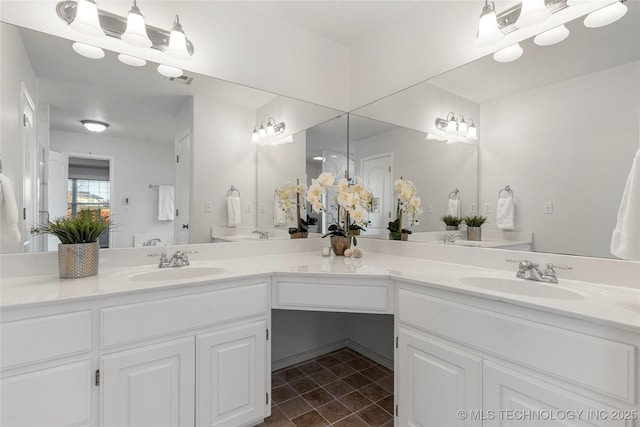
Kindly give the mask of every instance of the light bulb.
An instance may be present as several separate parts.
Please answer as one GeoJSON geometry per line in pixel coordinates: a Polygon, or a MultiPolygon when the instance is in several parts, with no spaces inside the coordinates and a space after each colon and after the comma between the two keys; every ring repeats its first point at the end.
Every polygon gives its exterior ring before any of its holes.
{"type": "Polygon", "coordinates": [[[627,12],[628,7],[619,1],[618,1],[588,14],[584,21],[584,25],[589,28],[596,28],[608,25],[622,18],[627,12]]]}
{"type": "Polygon", "coordinates": [[[169,57],[180,60],[186,60],[190,58],[186,42],[186,37],[179,21],[179,17],[176,15],[173,28],[170,35],[169,45],[165,52],[169,57]]]}
{"type": "Polygon", "coordinates": [[[179,77],[183,74],[183,70],[178,68],[173,67],[162,64],[161,64],[157,67],[157,71],[162,75],[169,78],[175,78],[179,77]]]}
{"type": "Polygon", "coordinates": [[[266,137],[267,133],[267,132],[262,123],[258,131],[259,137],[262,138],[266,137]]]}
{"type": "Polygon", "coordinates": [[[466,137],[470,139],[476,140],[478,139],[477,134],[477,130],[474,123],[473,124],[473,120],[468,128],[466,137]]]}
{"type": "Polygon", "coordinates": [[[458,124],[457,133],[461,135],[466,135],[467,131],[467,124],[464,119],[465,118],[461,116],[461,119],[459,123],[458,124]]]}
{"type": "Polygon", "coordinates": [[[256,143],[258,142],[259,138],[258,129],[257,131],[257,126],[255,126],[253,131],[252,133],[252,137],[251,142],[255,144],[256,143]]]}
{"type": "Polygon", "coordinates": [[[563,25],[559,26],[539,34],[535,36],[534,41],[535,44],[541,46],[548,46],[556,44],[566,39],[569,35],[569,30],[563,25]]]}
{"type": "Polygon", "coordinates": [[[276,131],[275,133],[274,122],[273,124],[270,120],[267,124],[266,131],[267,135],[271,136],[275,135],[276,131]]]}
{"type": "Polygon", "coordinates": [[[541,23],[550,17],[552,13],[546,6],[544,0],[522,0],[521,11],[519,18],[516,20],[515,25],[518,28],[522,28],[536,25],[541,23]]]}
{"type": "Polygon", "coordinates": [[[519,43],[515,44],[501,50],[495,52],[493,55],[494,60],[505,63],[507,62],[511,62],[519,58],[523,54],[523,50],[519,43]]]}
{"type": "Polygon", "coordinates": [[[132,7],[128,14],[127,23],[125,32],[121,37],[122,40],[131,45],[136,47],[147,48],[152,46],[152,42],[147,35],[146,28],[143,15],[141,13],[137,5],[135,0],[132,7]]]}
{"type": "Polygon", "coordinates": [[[96,37],[104,37],[105,34],[99,23],[98,10],[95,1],[91,0],[79,0],[76,11],[76,15],[74,19],[70,24],[71,27],[80,32],[86,35],[96,37]]]}
{"type": "Polygon", "coordinates": [[[94,59],[101,59],[105,57],[105,52],[101,48],[85,44],[78,42],[74,42],[72,45],[72,49],[78,54],[87,58],[94,59]]]}
{"type": "Polygon", "coordinates": [[[476,42],[476,47],[485,47],[496,43],[502,39],[504,35],[499,28],[493,2],[492,1],[490,6],[487,0],[486,2],[479,20],[478,32],[476,42]]]}

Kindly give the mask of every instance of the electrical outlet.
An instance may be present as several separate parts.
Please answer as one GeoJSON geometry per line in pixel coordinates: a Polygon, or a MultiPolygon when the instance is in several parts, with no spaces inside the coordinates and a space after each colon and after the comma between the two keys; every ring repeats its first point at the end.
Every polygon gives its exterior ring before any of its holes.
{"type": "Polygon", "coordinates": [[[485,203],[484,206],[484,214],[490,214],[492,210],[491,205],[491,203],[485,203]]]}
{"type": "Polygon", "coordinates": [[[209,201],[204,203],[204,212],[207,213],[211,213],[213,210],[213,202],[209,201]]]}
{"type": "Polygon", "coordinates": [[[476,214],[476,204],[472,202],[471,204],[470,202],[470,214],[476,214]]]}
{"type": "Polygon", "coordinates": [[[251,213],[252,213],[253,208],[251,203],[246,203],[245,208],[245,212],[250,214],[251,213]]]}
{"type": "Polygon", "coordinates": [[[544,202],[543,209],[544,214],[553,214],[553,202],[544,202]]]}

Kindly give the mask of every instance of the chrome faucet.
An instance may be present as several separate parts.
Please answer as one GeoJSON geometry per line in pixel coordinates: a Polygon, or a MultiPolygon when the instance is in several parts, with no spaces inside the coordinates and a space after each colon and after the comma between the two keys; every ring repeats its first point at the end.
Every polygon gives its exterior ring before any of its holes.
{"type": "Polygon", "coordinates": [[[461,234],[457,233],[455,234],[454,234],[446,235],[448,234],[442,235],[443,243],[455,243],[455,239],[458,237],[462,237],[461,234]]]}
{"type": "Polygon", "coordinates": [[[143,243],[143,246],[157,246],[159,242],[160,243],[161,243],[161,239],[157,238],[153,238],[148,240],[143,243]]]}
{"type": "Polygon", "coordinates": [[[257,230],[253,231],[254,234],[258,234],[260,239],[269,239],[269,235],[268,231],[262,231],[257,230]]]}
{"type": "Polygon", "coordinates": [[[160,268],[170,268],[188,266],[191,264],[187,256],[188,253],[197,253],[197,251],[185,251],[177,250],[169,259],[165,252],[158,254],[149,254],[146,256],[153,257],[159,256],[160,260],[158,266],[160,268]]]}
{"type": "Polygon", "coordinates": [[[573,268],[565,265],[557,265],[550,263],[547,264],[547,268],[544,273],[541,272],[538,264],[528,260],[519,260],[507,259],[508,262],[519,262],[519,268],[516,277],[524,279],[549,283],[559,283],[556,275],[555,268],[567,270],[573,268]]]}

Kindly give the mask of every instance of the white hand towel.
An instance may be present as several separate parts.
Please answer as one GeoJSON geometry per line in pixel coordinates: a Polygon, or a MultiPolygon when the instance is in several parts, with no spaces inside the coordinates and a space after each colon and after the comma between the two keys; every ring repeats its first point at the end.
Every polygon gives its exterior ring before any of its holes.
{"type": "Polygon", "coordinates": [[[236,196],[228,196],[227,199],[227,203],[228,227],[234,227],[241,224],[241,202],[240,197],[236,196]]]}
{"type": "Polygon", "coordinates": [[[499,197],[497,202],[496,213],[496,226],[503,230],[514,230],[515,226],[515,203],[513,197],[507,197],[505,198],[499,197]]]}
{"type": "Polygon", "coordinates": [[[626,184],[617,216],[617,223],[612,235],[611,246],[611,253],[618,258],[630,260],[640,260],[640,149],[636,154],[626,184]]]}
{"type": "Polygon", "coordinates": [[[159,185],[158,208],[158,221],[169,221],[174,220],[175,212],[175,195],[174,186],[163,185],[159,185]]]}
{"type": "Polygon", "coordinates": [[[10,179],[4,175],[0,173],[0,216],[1,238],[3,243],[17,243],[21,242],[21,233],[18,227],[19,212],[12,183],[10,179]]]}
{"type": "Polygon", "coordinates": [[[459,199],[449,199],[448,202],[447,215],[458,217],[460,217],[460,203],[459,199]]]}
{"type": "Polygon", "coordinates": [[[287,216],[285,211],[282,207],[282,203],[279,199],[275,199],[277,200],[274,200],[274,213],[273,211],[274,219],[274,226],[282,226],[287,224],[287,216]]]}

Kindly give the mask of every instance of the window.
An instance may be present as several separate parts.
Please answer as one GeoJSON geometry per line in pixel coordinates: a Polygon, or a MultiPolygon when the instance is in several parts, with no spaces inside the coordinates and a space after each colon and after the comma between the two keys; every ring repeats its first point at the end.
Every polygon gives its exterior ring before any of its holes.
{"type": "MultiPolygon", "coordinates": [[[[75,217],[80,211],[87,210],[99,211],[101,216],[109,217],[110,213],[110,181],[85,179],[70,178],[68,181],[67,214],[67,218],[75,217]]],[[[101,247],[109,247],[108,231],[102,235],[99,240],[101,247]]]]}

